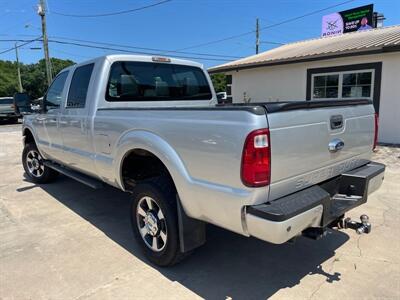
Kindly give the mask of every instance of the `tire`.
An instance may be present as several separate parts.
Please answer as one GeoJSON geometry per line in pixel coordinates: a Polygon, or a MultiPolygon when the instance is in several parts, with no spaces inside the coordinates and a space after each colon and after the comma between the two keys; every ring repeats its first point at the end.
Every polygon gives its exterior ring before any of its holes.
{"type": "Polygon", "coordinates": [[[54,180],[58,176],[58,172],[44,165],[44,161],[39,152],[37,148],[34,144],[29,143],[25,145],[22,155],[22,163],[26,174],[31,181],[35,183],[42,184],[50,182],[54,180]]]}
{"type": "Polygon", "coordinates": [[[11,121],[12,122],[10,123],[17,124],[19,120],[17,116],[16,118],[12,118],[11,121]]]}
{"type": "Polygon", "coordinates": [[[131,210],[131,220],[133,232],[145,255],[152,263],[162,267],[171,266],[177,263],[186,256],[180,252],[176,197],[176,192],[172,182],[164,177],[158,177],[137,185],[133,191],[133,198],[131,210]]]}

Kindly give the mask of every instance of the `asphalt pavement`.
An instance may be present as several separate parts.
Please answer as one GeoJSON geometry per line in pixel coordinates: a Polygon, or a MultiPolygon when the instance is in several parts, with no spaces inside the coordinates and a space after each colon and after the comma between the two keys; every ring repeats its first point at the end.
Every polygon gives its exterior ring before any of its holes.
{"type": "Polygon", "coordinates": [[[247,238],[209,225],[207,229],[207,243],[178,265],[171,268],[159,268],[149,263],[142,254],[132,235],[129,218],[130,196],[111,187],[95,191],[62,175],[55,183],[44,185],[35,185],[25,178],[20,159],[22,149],[20,125],[4,125],[0,126],[0,299],[231,299],[400,299],[400,148],[381,147],[374,158],[388,164],[384,183],[380,190],[370,196],[368,203],[350,212],[349,216],[356,219],[363,213],[368,214],[373,226],[371,234],[358,236],[354,231],[330,231],[325,238],[315,241],[299,237],[294,244],[272,245],[253,238],[247,238]]]}

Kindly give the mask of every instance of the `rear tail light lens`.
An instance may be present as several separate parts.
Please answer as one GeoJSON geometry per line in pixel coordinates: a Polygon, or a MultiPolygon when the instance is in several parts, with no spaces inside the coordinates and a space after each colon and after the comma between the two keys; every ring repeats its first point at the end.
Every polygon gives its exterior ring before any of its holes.
{"type": "Polygon", "coordinates": [[[241,169],[241,177],[242,181],[246,186],[255,187],[259,187],[269,185],[270,181],[270,170],[271,166],[270,153],[270,136],[269,129],[261,129],[251,132],[247,137],[243,149],[241,169]]]}
{"type": "Polygon", "coordinates": [[[374,136],[373,150],[375,150],[377,146],[378,136],[378,131],[379,117],[377,113],[375,113],[375,117],[374,136]]]}

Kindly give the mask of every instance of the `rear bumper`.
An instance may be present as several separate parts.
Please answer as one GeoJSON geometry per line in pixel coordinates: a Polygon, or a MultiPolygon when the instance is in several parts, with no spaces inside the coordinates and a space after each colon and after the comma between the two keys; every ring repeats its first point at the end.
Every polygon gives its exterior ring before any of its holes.
{"type": "Polygon", "coordinates": [[[310,187],[306,189],[267,203],[246,208],[246,223],[248,232],[250,235],[275,244],[280,244],[285,242],[299,234],[304,230],[310,227],[326,227],[341,217],[348,211],[366,202],[369,194],[380,188],[384,178],[385,165],[373,162],[368,164],[345,173],[335,178],[321,184],[310,187]]]}

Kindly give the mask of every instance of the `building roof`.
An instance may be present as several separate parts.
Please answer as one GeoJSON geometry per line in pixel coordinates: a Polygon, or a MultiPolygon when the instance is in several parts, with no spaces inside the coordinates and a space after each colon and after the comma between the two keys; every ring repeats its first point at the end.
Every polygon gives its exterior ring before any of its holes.
{"type": "Polygon", "coordinates": [[[384,27],[358,32],[354,32],[336,36],[316,38],[287,44],[256,55],[251,56],[234,61],[210,68],[208,72],[214,73],[259,67],[271,65],[283,64],[325,59],[343,56],[349,56],[396,51],[400,51],[400,24],[394,26],[384,27]]]}

